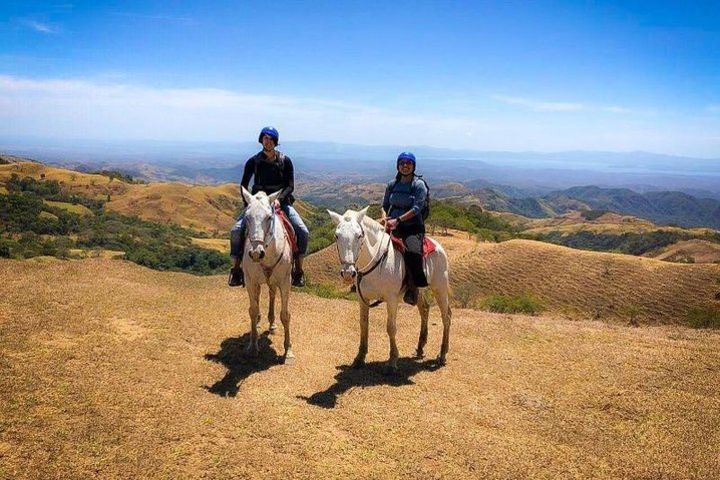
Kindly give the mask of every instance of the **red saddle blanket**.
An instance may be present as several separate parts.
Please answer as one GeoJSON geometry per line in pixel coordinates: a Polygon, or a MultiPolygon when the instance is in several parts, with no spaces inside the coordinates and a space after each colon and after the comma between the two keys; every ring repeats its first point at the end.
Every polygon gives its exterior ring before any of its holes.
{"type": "Polygon", "coordinates": [[[298,251],[297,239],[292,225],[288,218],[279,206],[275,208],[275,213],[280,220],[282,225],[285,230],[288,239],[292,248],[293,256],[297,255],[298,251]]]}
{"type": "MultiPolygon", "coordinates": [[[[422,258],[425,259],[429,254],[433,253],[436,249],[435,243],[430,240],[426,235],[423,242],[423,249],[422,258]]],[[[391,235],[392,244],[397,251],[401,253],[405,253],[405,246],[401,238],[391,235]]]]}

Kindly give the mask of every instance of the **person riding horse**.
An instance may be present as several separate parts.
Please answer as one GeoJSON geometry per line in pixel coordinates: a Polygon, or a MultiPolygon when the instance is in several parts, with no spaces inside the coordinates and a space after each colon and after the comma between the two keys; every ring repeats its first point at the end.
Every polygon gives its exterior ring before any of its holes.
{"type": "Polygon", "coordinates": [[[422,251],[425,233],[425,227],[422,213],[427,201],[428,190],[425,181],[415,174],[416,162],[415,154],[408,152],[402,152],[398,157],[396,162],[397,174],[394,180],[390,181],[386,188],[382,205],[382,217],[379,222],[384,224],[387,231],[402,239],[405,246],[404,260],[407,272],[407,286],[403,300],[408,304],[415,305],[417,301],[418,287],[427,287],[428,283],[423,268],[422,251]]]}
{"type": "MultiPolygon", "coordinates": [[[[253,178],[252,194],[262,191],[269,195],[277,191],[282,191],[273,206],[279,206],[288,218],[293,227],[297,239],[298,253],[294,258],[294,263],[292,277],[292,285],[301,287],[305,285],[305,281],[303,269],[303,258],[307,251],[309,232],[298,212],[293,208],[294,198],[292,194],[294,187],[294,169],[291,159],[276,149],[279,142],[279,132],[273,127],[264,127],[260,133],[257,141],[263,145],[263,150],[246,161],[241,185],[247,189],[251,178],[253,178]]],[[[242,267],[242,261],[246,232],[246,225],[242,214],[231,231],[231,255],[233,263],[228,282],[230,286],[244,286],[244,277],[242,267]]]]}

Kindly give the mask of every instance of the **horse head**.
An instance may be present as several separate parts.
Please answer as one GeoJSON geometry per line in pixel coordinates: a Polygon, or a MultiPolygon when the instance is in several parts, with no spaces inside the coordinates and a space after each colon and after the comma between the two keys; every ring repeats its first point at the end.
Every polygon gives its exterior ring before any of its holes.
{"type": "Polygon", "coordinates": [[[327,210],[337,227],[335,232],[336,242],[339,258],[341,265],[340,275],[347,284],[351,283],[357,275],[358,270],[356,264],[359,254],[364,242],[365,234],[362,223],[368,209],[367,207],[358,212],[351,210],[347,210],[343,215],[327,210]]]}
{"type": "Polygon", "coordinates": [[[273,203],[279,195],[280,191],[274,193],[268,196],[263,192],[259,192],[254,195],[250,194],[244,187],[241,187],[243,196],[247,205],[245,212],[245,219],[247,231],[247,238],[250,243],[248,253],[253,261],[258,262],[264,258],[269,244],[273,237],[275,218],[273,203]]]}

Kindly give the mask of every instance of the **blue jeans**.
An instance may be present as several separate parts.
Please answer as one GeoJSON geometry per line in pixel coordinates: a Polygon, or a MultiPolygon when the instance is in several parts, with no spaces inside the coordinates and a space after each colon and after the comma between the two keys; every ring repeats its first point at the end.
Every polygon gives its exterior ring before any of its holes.
{"type": "MultiPolygon", "coordinates": [[[[309,236],[309,231],[302,219],[295,209],[290,204],[284,204],[281,208],[291,223],[297,239],[298,249],[298,256],[306,256],[309,236]]],[[[246,233],[246,229],[243,212],[240,216],[231,231],[230,238],[231,256],[236,257],[242,257],[246,233]]]]}

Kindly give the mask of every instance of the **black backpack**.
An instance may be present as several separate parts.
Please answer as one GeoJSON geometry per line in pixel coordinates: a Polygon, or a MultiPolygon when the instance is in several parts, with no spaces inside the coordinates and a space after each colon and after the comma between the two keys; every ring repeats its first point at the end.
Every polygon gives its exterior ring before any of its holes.
{"type": "MultiPolygon", "coordinates": [[[[427,192],[426,200],[424,205],[421,211],[421,218],[425,221],[429,217],[430,213],[430,189],[428,184],[421,175],[415,175],[414,181],[418,180],[423,182],[426,188],[427,192]]],[[[391,194],[394,193],[394,189],[397,182],[397,179],[393,181],[390,191],[391,194]]]]}

